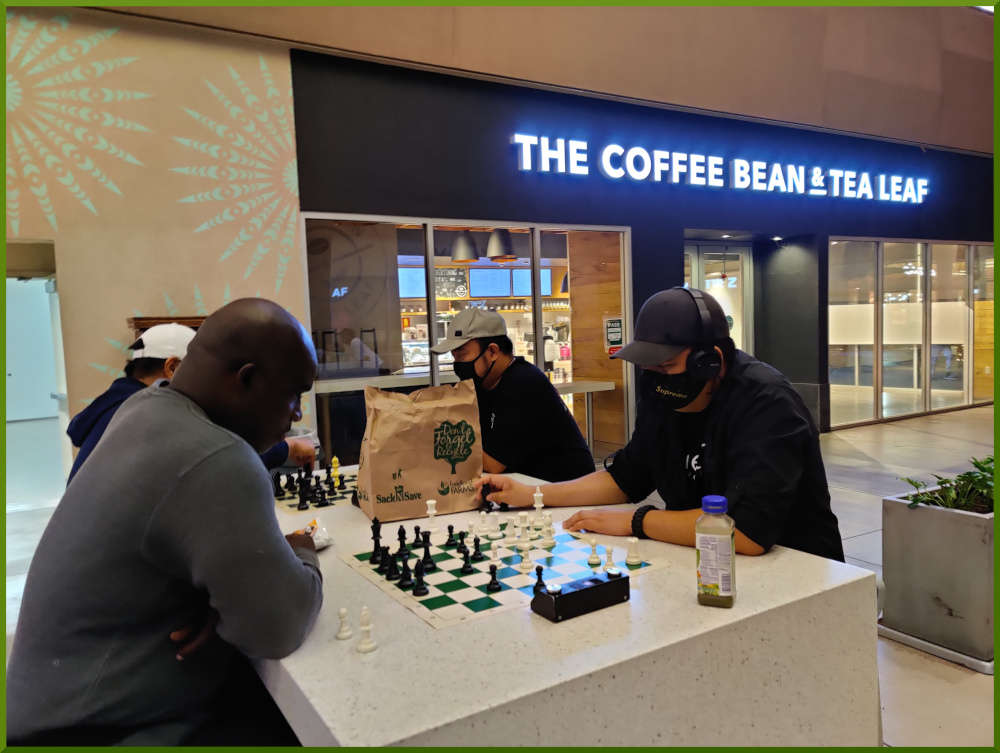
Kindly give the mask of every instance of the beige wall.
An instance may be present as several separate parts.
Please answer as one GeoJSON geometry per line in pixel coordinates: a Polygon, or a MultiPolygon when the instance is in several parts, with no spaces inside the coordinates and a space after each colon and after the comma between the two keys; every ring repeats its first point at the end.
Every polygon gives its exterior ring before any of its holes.
{"type": "Polygon", "coordinates": [[[301,255],[288,48],[189,30],[180,35],[174,26],[107,13],[74,9],[7,10],[7,236],[54,242],[61,307],[70,414],[102,391],[125,362],[124,346],[131,341],[125,318],[135,315],[192,315],[208,313],[228,300],[258,294],[276,300],[304,320],[306,305],[301,255]]]}
{"type": "Polygon", "coordinates": [[[993,152],[993,16],[969,8],[860,8],[730,7],[666,8],[564,7],[360,8],[174,7],[124,10],[409,61],[691,107],[754,116],[988,153],[993,152]]]}

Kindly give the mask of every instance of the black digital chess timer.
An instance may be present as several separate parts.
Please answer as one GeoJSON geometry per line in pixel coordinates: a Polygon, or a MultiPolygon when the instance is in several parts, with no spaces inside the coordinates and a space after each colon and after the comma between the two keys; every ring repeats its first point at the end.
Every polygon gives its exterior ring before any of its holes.
{"type": "Polygon", "coordinates": [[[563,584],[555,584],[536,591],[530,606],[534,612],[554,622],[559,622],[603,608],[628,601],[630,597],[629,577],[618,568],[611,568],[607,570],[578,580],[563,584]]]}

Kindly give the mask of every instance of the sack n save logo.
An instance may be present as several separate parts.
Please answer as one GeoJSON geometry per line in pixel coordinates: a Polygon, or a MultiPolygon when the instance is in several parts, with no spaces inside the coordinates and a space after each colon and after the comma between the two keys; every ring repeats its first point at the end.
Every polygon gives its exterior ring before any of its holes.
{"type": "Polygon", "coordinates": [[[456,465],[470,457],[475,441],[475,432],[469,423],[463,420],[455,424],[448,421],[442,422],[434,431],[434,459],[446,460],[451,466],[451,474],[456,475],[456,465]]]}

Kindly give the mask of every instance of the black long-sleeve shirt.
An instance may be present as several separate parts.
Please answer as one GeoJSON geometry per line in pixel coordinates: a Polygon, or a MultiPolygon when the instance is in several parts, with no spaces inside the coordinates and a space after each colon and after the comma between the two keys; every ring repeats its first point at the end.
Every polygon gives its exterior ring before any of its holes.
{"type": "Polygon", "coordinates": [[[697,414],[681,414],[646,401],[639,402],[637,427],[628,445],[617,454],[609,470],[616,483],[632,501],[642,501],[655,489],[665,501],[667,509],[678,510],[697,508],[704,493],[726,495],[737,529],[767,550],[775,543],[843,562],[844,556],[837,520],[830,506],[830,497],[820,450],[818,432],[804,403],[781,372],[739,350],[709,407],[697,414]]]}

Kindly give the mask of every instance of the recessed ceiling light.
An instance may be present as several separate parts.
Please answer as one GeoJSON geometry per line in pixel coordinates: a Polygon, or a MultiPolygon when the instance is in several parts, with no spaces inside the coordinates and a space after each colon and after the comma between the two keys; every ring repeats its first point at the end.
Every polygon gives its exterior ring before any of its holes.
{"type": "Polygon", "coordinates": [[[723,239],[727,239],[732,237],[731,235],[727,234],[722,234],[721,237],[723,239]]]}
{"type": "Polygon", "coordinates": [[[779,242],[784,239],[780,236],[773,236],[771,240],[775,242],[779,242]]]}

